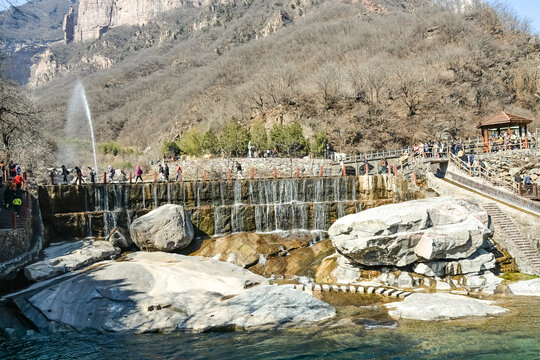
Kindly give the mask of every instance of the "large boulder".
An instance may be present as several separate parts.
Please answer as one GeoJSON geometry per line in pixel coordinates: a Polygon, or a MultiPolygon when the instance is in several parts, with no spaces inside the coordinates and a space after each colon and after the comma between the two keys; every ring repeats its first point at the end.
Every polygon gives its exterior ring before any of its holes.
{"type": "Polygon", "coordinates": [[[432,320],[443,320],[474,317],[483,317],[493,315],[500,315],[505,313],[509,310],[493,305],[493,301],[480,300],[468,297],[458,295],[438,293],[428,294],[415,293],[409,296],[402,302],[389,303],[385,305],[389,310],[389,315],[395,319],[411,319],[431,321],[432,320]]]}
{"type": "Polygon", "coordinates": [[[288,287],[272,287],[265,278],[232,264],[218,261],[214,259],[159,252],[137,252],[129,254],[120,262],[108,261],[56,284],[49,284],[36,293],[22,294],[14,300],[26,317],[40,328],[57,329],[67,328],[80,330],[90,328],[101,331],[168,332],[176,330],[202,331],[245,328],[263,326],[278,327],[284,325],[320,321],[336,316],[333,307],[304,292],[288,287]]]}
{"type": "Polygon", "coordinates": [[[72,242],[68,242],[52,244],[50,247],[44,250],[44,259],[25,267],[24,272],[25,276],[30,280],[35,281],[40,281],[84,267],[119,254],[120,250],[114,246],[110,242],[102,241],[97,241],[89,239],[72,242]]]}
{"type": "Polygon", "coordinates": [[[441,259],[461,259],[469,257],[481,247],[491,234],[487,226],[487,214],[470,203],[448,197],[440,197],[381,206],[340,218],[329,228],[329,235],[333,244],[339,252],[359,264],[371,266],[392,265],[401,267],[417,262],[441,259]]]}
{"type": "Polygon", "coordinates": [[[194,229],[189,216],[182,206],[171,204],[166,204],[134,220],[130,227],[130,234],[133,242],[140,250],[169,252],[185,248],[190,244],[194,237],[194,229]]]}

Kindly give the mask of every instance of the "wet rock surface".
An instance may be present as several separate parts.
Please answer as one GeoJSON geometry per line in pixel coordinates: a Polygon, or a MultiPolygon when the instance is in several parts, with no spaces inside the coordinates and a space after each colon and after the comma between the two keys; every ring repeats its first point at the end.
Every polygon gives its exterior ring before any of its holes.
{"type": "Polygon", "coordinates": [[[540,277],[535,279],[521,281],[507,285],[512,294],[522,296],[535,296],[540,297],[540,277]]]}
{"type": "Polygon", "coordinates": [[[389,315],[395,319],[410,319],[430,321],[437,320],[443,320],[474,317],[483,317],[495,315],[501,315],[509,311],[497,305],[493,305],[493,301],[480,300],[468,297],[458,295],[442,294],[413,294],[409,296],[402,302],[389,303],[384,305],[389,309],[389,315]]]}
{"type": "Polygon", "coordinates": [[[93,268],[57,283],[48,285],[37,292],[16,298],[15,302],[26,317],[39,327],[55,330],[70,328],[80,330],[90,328],[102,331],[133,331],[137,332],[187,330],[196,331],[229,330],[262,326],[273,327],[323,320],[336,316],[333,307],[314,298],[310,294],[289,288],[270,286],[265,278],[234,265],[207,258],[185,256],[160,252],[137,252],[128,254],[122,262],[104,262],[93,268]]]}
{"type": "Polygon", "coordinates": [[[36,281],[40,281],[62,274],[73,271],[119,254],[120,250],[110,243],[105,241],[99,241],[88,239],[74,242],[60,243],[54,244],[44,250],[44,259],[33,264],[26,266],[24,270],[24,274],[29,280],[36,281]]]}

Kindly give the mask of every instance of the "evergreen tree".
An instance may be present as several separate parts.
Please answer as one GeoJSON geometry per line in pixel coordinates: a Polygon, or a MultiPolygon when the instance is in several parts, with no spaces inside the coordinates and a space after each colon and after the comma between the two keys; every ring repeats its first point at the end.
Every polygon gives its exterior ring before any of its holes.
{"type": "Polygon", "coordinates": [[[261,121],[256,121],[251,130],[251,144],[258,150],[263,151],[268,148],[268,137],[265,129],[261,121]]]}
{"type": "Polygon", "coordinates": [[[250,140],[250,134],[247,128],[243,127],[234,117],[224,125],[221,132],[219,141],[221,149],[225,155],[229,157],[233,156],[237,157],[246,156],[248,144],[250,140]]]}

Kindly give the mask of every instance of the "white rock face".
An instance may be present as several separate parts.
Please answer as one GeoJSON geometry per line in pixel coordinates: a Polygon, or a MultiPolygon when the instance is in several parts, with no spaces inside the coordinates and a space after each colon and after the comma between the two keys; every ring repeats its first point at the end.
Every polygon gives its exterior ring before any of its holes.
{"type": "Polygon", "coordinates": [[[134,220],[130,227],[130,233],[133,243],[142,250],[159,251],[169,252],[187,247],[194,238],[194,229],[189,216],[181,205],[168,204],[160,207],[134,220]]]}
{"type": "Polygon", "coordinates": [[[478,289],[487,294],[494,294],[497,287],[504,279],[498,277],[490,271],[487,271],[480,275],[478,274],[469,274],[465,275],[465,283],[469,288],[478,289]]]}
{"type": "Polygon", "coordinates": [[[468,258],[445,262],[446,261],[438,261],[422,263],[418,263],[414,268],[414,272],[420,274],[428,276],[436,276],[443,277],[449,275],[460,275],[479,272],[495,268],[496,264],[495,256],[491,253],[489,253],[482,249],[479,249],[468,258]]]}
{"type": "Polygon", "coordinates": [[[25,276],[30,280],[35,281],[39,281],[53,277],[67,272],[72,271],[109,258],[120,253],[119,249],[114,247],[111,243],[103,241],[87,240],[82,240],[76,242],[62,243],[54,244],[44,250],[45,259],[25,267],[24,272],[25,276]]]}
{"type": "Polygon", "coordinates": [[[508,287],[514,295],[525,296],[540,296],[540,278],[536,278],[531,280],[521,281],[514,283],[508,285],[508,287]]]}
{"type": "Polygon", "coordinates": [[[480,248],[491,233],[484,223],[487,216],[485,212],[471,204],[448,197],[440,197],[392,204],[370,209],[338,219],[330,228],[328,233],[333,244],[341,253],[357,263],[370,266],[390,265],[405,266],[419,260],[456,259],[467,258],[480,248]]]}
{"type": "Polygon", "coordinates": [[[482,317],[494,315],[500,315],[505,313],[509,310],[493,305],[493,301],[480,300],[458,295],[438,293],[428,294],[414,293],[406,298],[403,302],[390,303],[385,305],[389,309],[389,314],[392,318],[397,319],[403,318],[429,321],[438,320],[444,320],[471,317],[482,317]]]}
{"type": "Polygon", "coordinates": [[[221,262],[208,258],[194,257],[158,252],[138,252],[127,255],[124,262],[108,262],[56,284],[50,285],[27,299],[18,299],[16,303],[29,319],[43,327],[57,328],[65,325],[79,330],[90,328],[106,331],[132,331],[136,332],[185,330],[200,331],[215,329],[231,329],[261,326],[278,326],[323,320],[336,316],[333,307],[316,299],[309,294],[292,288],[270,286],[265,278],[232,264],[221,262]]]}

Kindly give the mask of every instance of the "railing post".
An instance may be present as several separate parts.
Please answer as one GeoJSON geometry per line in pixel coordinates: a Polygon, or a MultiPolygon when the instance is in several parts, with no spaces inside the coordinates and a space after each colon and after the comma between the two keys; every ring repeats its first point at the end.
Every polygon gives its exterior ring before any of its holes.
{"type": "Polygon", "coordinates": [[[520,182],[518,185],[518,193],[521,197],[522,196],[523,188],[522,189],[522,185],[520,182]]]}
{"type": "Polygon", "coordinates": [[[129,177],[129,184],[132,184],[132,173],[130,170],[129,177]]]}
{"type": "Polygon", "coordinates": [[[51,181],[51,185],[55,186],[53,185],[55,185],[54,180],[54,171],[51,171],[50,175],[51,181]]]}
{"type": "Polygon", "coordinates": [[[254,167],[251,167],[251,178],[253,181],[254,177],[254,167]]]}
{"type": "Polygon", "coordinates": [[[157,181],[157,173],[158,172],[154,171],[154,183],[158,182],[157,181]]]}
{"type": "Polygon", "coordinates": [[[369,165],[367,162],[365,165],[365,172],[366,176],[369,176],[369,165]]]}
{"type": "Polygon", "coordinates": [[[231,181],[231,168],[228,168],[228,181],[231,181]]]}
{"type": "Polygon", "coordinates": [[[344,164],[342,167],[342,175],[345,176],[346,176],[346,167],[344,164]]]}
{"type": "Polygon", "coordinates": [[[107,174],[108,173],[104,172],[104,178],[102,179],[104,179],[103,183],[106,184],[107,184],[107,174]]]}
{"type": "Polygon", "coordinates": [[[320,177],[323,177],[323,167],[321,164],[320,169],[320,177]]]}
{"type": "Polygon", "coordinates": [[[296,167],[296,177],[299,178],[299,167],[296,167]]]}
{"type": "Polygon", "coordinates": [[[207,173],[205,169],[203,171],[203,181],[206,181],[207,179],[207,173]]]}
{"type": "Polygon", "coordinates": [[[82,176],[81,174],[77,174],[77,179],[79,187],[82,183],[82,176]]]}
{"type": "Polygon", "coordinates": [[[394,174],[397,178],[397,165],[394,165],[394,174]]]}

